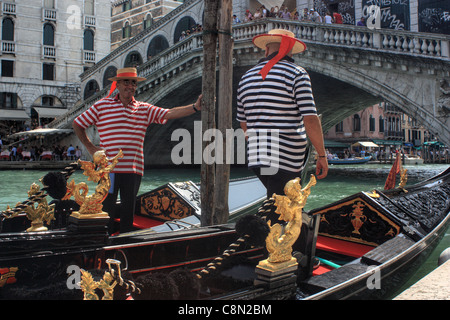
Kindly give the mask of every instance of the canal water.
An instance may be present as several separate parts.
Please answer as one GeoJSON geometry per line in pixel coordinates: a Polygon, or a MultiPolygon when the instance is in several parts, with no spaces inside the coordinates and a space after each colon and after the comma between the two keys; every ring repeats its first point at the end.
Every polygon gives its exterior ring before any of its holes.
{"type": "MultiPolygon", "coordinates": [[[[391,168],[390,164],[369,164],[359,165],[331,165],[327,178],[317,181],[308,199],[305,210],[310,210],[333,202],[337,200],[360,191],[371,191],[375,189],[383,190],[385,181],[391,168]]],[[[12,207],[17,203],[26,199],[30,185],[34,182],[40,185],[39,180],[47,172],[36,170],[0,170],[0,210],[5,210],[8,204],[12,207]]],[[[169,182],[185,181],[189,180],[195,182],[200,182],[200,168],[166,169],[159,168],[146,170],[144,175],[139,193],[144,193],[169,182]]],[[[413,184],[438,174],[449,167],[445,164],[425,164],[421,165],[402,166],[408,170],[408,181],[406,188],[413,184]]],[[[440,243],[421,268],[404,287],[405,289],[436,268],[439,255],[442,251],[450,246],[450,228],[440,243]]],[[[243,167],[231,168],[231,178],[238,178],[252,175],[250,171],[243,167]]],[[[94,189],[92,182],[88,182],[86,178],[81,171],[77,171],[71,176],[77,183],[83,181],[88,183],[90,190],[94,189]]],[[[397,176],[396,186],[400,182],[397,176]]],[[[303,181],[302,185],[307,184],[303,181]]]]}

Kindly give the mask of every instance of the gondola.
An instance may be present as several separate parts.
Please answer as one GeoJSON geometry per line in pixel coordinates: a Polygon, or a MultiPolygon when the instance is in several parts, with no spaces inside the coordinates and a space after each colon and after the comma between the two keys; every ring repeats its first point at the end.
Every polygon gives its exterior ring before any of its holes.
{"type": "MultiPolygon", "coordinates": [[[[235,223],[205,227],[186,221],[174,229],[169,220],[158,225],[110,237],[105,229],[105,219],[79,222],[69,221],[68,227],[48,231],[32,232],[9,232],[24,222],[11,223],[14,219],[3,220],[3,231],[0,235],[0,298],[8,299],[83,299],[83,291],[76,289],[80,269],[90,271],[98,283],[102,275],[113,274],[121,285],[116,287],[115,299],[204,299],[219,300],[280,299],[349,299],[386,298],[401,286],[419,267],[440,241],[449,225],[450,195],[450,168],[437,176],[410,187],[403,186],[387,191],[361,192],[326,206],[302,213],[301,234],[292,247],[292,256],[297,262],[287,267],[269,271],[259,265],[269,257],[267,221],[282,225],[274,198],[268,199],[252,214],[247,213],[235,223]]],[[[194,210],[198,204],[189,196],[181,196],[194,210]]],[[[194,213],[179,220],[197,217],[194,213]]],[[[97,298],[102,296],[101,290],[97,289],[97,298]]]]}

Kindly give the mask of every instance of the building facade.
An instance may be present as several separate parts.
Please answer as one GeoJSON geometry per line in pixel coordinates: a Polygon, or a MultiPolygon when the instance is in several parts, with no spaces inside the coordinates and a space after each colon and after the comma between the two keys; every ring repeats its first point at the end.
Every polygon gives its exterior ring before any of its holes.
{"type": "Polygon", "coordinates": [[[80,74],[108,54],[110,50],[110,37],[111,9],[110,0],[44,0],[38,1],[16,0],[0,1],[1,33],[1,47],[0,110],[0,135],[4,136],[11,132],[42,125],[69,109],[82,98],[80,87],[80,74]]]}

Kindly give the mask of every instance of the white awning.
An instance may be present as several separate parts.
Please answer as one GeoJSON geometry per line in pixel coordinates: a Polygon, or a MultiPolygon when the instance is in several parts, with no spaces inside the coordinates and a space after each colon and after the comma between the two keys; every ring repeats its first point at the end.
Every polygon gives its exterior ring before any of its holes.
{"type": "Polygon", "coordinates": [[[352,146],[356,146],[373,147],[378,147],[380,146],[372,142],[368,141],[361,141],[353,144],[352,145],[352,146]]]}
{"type": "Polygon", "coordinates": [[[40,119],[41,118],[54,118],[67,112],[68,111],[67,109],[55,108],[37,107],[33,107],[33,108],[38,114],[40,119]]]}
{"type": "Polygon", "coordinates": [[[30,118],[25,111],[26,110],[20,109],[0,109],[0,120],[27,120],[30,118]]]}
{"type": "Polygon", "coordinates": [[[66,129],[46,128],[39,128],[41,129],[36,129],[28,131],[18,132],[7,137],[10,138],[14,138],[22,136],[42,136],[46,135],[65,134],[69,134],[73,132],[73,130],[71,129],[66,129]]]}

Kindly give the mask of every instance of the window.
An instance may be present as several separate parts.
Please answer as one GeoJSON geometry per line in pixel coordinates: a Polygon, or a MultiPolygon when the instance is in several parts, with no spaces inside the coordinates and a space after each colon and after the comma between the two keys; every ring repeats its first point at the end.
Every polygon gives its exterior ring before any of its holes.
{"type": "Polygon", "coordinates": [[[355,114],[353,118],[353,131],[360,131],[361,129],[361,120],[359,115],[357,114],[355,114]]]}
{"type": "Polygon", "coordinates": [[[17,109],[17,93],[5,92],[0,92],[0,108],[9,109],[17,109]]]}
{"type": "Polygon", "coordinates": [[[44,63],[43,66],[43,80],[54,80],[54,64],[48,63],[44,63]]]}
{"type": "Polygon", "coordinates": [[[2,60],[1,63],[1,76],[4,77],[14,77],[14,61],[6,60],[2,60]]]}
{"type": "Polygon", "coordinates": [[[54,106],[54,97],[50,96],[42,96],[41,101],[42,106],[54,106]]]}
{"type": "Polygon", "coordinates": [[[48,23],[46,23],[45,25],[44,23],[43,33],[44,31],[43,40],[43,44],[49,46],[54,46],[54,28],[52,24],[48,23]]]}
{"type": "Polygon", "coordinates": [[[151,13],[147,14],[143,22],[144,26],[144,30],[150,28],[152,26],[153,22],[153,18],[151,14],[149,14],[151,13]]]}
{"type": "Polygon", "coordinates": [[[131,26],[129,22],[127,22],[129,21],[125,22],[125,25],[123,29],[123,38],[127,38],[131,37],[131,26]]]}
{"type": "Polygon", "coordinates": [[[369,121],[369,131],[374,132],[375,130],[375,118],[371,115],[370,114],[369,121]]]}
{"type": "Polygon", "coordinates": [[[90,29],[86,29],[84,32],[84,50],[93,51],[94,51],[94,32],[90,29]]]}
{"type": "Polygon", "coordinates": [[[384,120],[382,116],[380,116],[379,119],[379,132],[384,132],[384,120]]]}
{"type": "Polygon", "coordinates": [[[13,20],[9,18],[5,18],[2,22],[2,40],[9,41],[14,41],[14,25],[13,20]]]}
{"type": "Polygon", "coordinates": [[[44,0],[44,7],[48,9],[54,9],[55,7],[55,5],[54,0],[44,0]]]}
{"type": "Polygon", "coordinates": [[[335,130],[337,132],[343,132],[343,121],[339,122],[337,125],[336,123],[335,130]]]}
{"type": "Polygon", "coordinates": [[[124,2],[122,6],[123,12],[127,11],[131,9],[131,1],[129,0],[125,2],[125,4],[124,2]]]}
{"type": "Polygon", "coordinates": [[[94,8],[95,10],[95,7],[94,0],[85,0],[84,7],[84,13],[88,15],[95,15],[94,8]]]}

